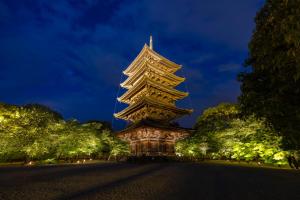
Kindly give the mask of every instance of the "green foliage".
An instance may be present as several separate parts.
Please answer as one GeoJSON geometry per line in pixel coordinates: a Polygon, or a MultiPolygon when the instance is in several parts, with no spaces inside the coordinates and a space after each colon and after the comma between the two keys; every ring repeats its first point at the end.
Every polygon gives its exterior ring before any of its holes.
{"type": "Polygon", "coordinates": [[[90,156],[94,153],[101,149],[101,145],[100,140],[96,135],[97,130],[92,127],[85,124],[81,124],[79,123],[75,120],[71,120],[71,121],[66,122],[61,130],[59,130],[60,136],[58,139],[56,144],[57,146],[56,154],[58,158],[65,158],[63,159],[69,158],[90,156]]]}
{"type": "Polygon", "coordinates": [[[37,152],[37,147],[40,151],[44,152],[46,148],[38,148],[39,144],[37,142],[43,139],[43,137],[48,135],[50,130],[48,129],[49,125],[57,123],[62,119],[57,113],[52,111],[48,108],[44,106],[38,105],[27,105],[21,107],[3,104],[0,104],[0,133],[1,137],[0,144],[0,151],[1,159],[20,159],[32,157],[42,152],[37,152]]]}
{"type": "Polygon", "coordinates": [[[60,159],[95,158],[115,157],[128,154],[128,146],[116,138],[112,135],[108,124],[97,121],[92,121],[82,124],[75,120],[65,121],[62,119],[61,115],[44,106],[35,104],[23,106],[14,106],[1,103],[0,108],[0,161],[22,160],[26,161],[31,160],[44,160],[49,161],[60,159]]]}
{"type": "Polygon", "coordinates": [[[254,114],[260,118],[264,119],[275,128],[277,132],[283,136],[285,149],[300,149],[300,90],[300,3],[296,0],[267,0],[265,4],[256,17],[256,27],[249,45],[249,56],[245,63],[248,68],[247,72],[240,74],[239,78],[242,83],[241,87],[242,93],[239,99],[242,111],[246,115],[250,115],[254,114]]]}
{"type": "Polygon", "coordinates": [[[226,127],[226,122],[234,118],[236,118],[239,113],[238,107],[235,105],[230,104],[226,103],[221,103],[216,107],[212,107],[205,110],[202,115],[198,118],[195,128],[201,127],[201,131],[206,131],[215,130],[216,128],[221,129],[225,127],[226,127]]]}
{"type": "Polygon", "coordinates": [[[196,130],[193,136],[184,140],[177,142],[176,149],[177,154],[189,157],[198,158],[208,157],[214,159],[227,159],[249,161],[261,161],[265,163],[272,163],[280,165],[287,164],[287,160],[286,159],[288,152],[282,150],[281,146],[282,142],[282,137],[278,136],[273,129],[265,125],[265,121],[255,119],[253,116],[245,118],[241,118],[239,109],[237,105],[229,104],[221,104],[215,107],[207,109],[203,113],[198,119],[196,126],[196,130]]]}

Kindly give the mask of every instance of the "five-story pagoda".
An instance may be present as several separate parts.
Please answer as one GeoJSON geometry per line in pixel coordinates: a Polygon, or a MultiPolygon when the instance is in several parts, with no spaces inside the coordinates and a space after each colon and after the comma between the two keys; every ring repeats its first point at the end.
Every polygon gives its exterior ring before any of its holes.
{"type": "Polygon", "coordinates": [[[174,88],[186,79],[175,75],[175,72],[181,68],[181,66],[163,57],[153,50],[152,37],[150,36],[150,45],[145,44],[142,50],[134,60],[123,73],[129,77],[120,86],[128,90],[122,96],[118,98],[118,101],[130,105],[120,112],[113,114],[117,118],[122,119],[130,122],[130,125],[124,130],[117,133],[118,137],[129,142],[132,155],[163,156],[174,155],[174,145],[176,140],[181,139],[189,135],[189,130],[178,126],[172,125],[171,121],[180,117],[183,115],[190,114],[193,110],[177,108],[175,104],[176,101],[188,96],[188,93],[177,90],[174,88]]]}

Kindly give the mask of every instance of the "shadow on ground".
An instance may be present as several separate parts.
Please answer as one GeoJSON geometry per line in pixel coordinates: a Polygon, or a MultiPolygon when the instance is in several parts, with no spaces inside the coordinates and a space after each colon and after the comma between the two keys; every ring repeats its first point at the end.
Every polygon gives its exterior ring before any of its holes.
{"type": "Polygon", "coordinates": [[[109,199],[156,199],[202,199],[234,199],[260,199],[264,200],[273,199],[300,199],[300,173],[299,171],[233,166],[218,165],[206,163],[199,164],[195,163],[155,163],[141,164],[119,163],[103,163],[99,164],[54,166],[48,167],[26,167],[0,168],[0,199],[8,200],[13,199],[109,199]]]}

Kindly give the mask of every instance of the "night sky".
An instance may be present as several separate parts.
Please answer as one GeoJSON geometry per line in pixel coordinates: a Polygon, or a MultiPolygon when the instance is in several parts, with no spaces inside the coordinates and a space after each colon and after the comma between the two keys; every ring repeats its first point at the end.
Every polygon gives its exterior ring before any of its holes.
{"type": "MultiPolygon", "coordinates": [[[[183,107],[195,109],[194,114],[181,119],[181,125],[191,127],[198,116],[205,108],[216,105],[221,102],[236,102],[240,91],[236,76],[240,72],[244,70],[242,65],[247,55],[247,45],[254,27],[254,17],[264,1],[260,0],[160,0],[131,0],[127,1],[95,0],[68,1],[58,0],[0,0],[0,102],[20,105],[30,103],[38,103],[46,105],[63,114],[66,119],[75,118],[83,122],[87,120],[105,120],[111,122],[120,79],[125,80],[120,74],[133,60],[142,48],[144,44],[149,42],[149,35],[153,34],[154,50],[173,61],[183,65],[183,69],[176,74],[187,78],[186,84],[182,84],[179,89],[190,92],[190,97],[177,104],[183,107]]],[[[114,128],[122,128],[125,124],[120,120],[113,120],[114,128]]],[[[116,112],[120,111],[123,105],[117,103],[116,112]]],[[[119,96],[123,93],[121,89],[119,96]]]]}

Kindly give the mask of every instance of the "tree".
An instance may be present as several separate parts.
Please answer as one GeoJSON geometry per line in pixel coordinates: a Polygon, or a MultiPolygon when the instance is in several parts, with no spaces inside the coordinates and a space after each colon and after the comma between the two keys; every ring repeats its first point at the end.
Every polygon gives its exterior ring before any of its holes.
{"type": "Polygon", "coordinates": [[[237,119],[240,113],[238,106],[234,104],[226,103],[222,103],[217,106],[205,109],[203,113],[197,120],[196,124],[194,128],[196,129],[195,136],[196,137],[198,141],[207,142],[209,145],[210,151],[218,151],[221,142],[220,140],[216,140],[215,136],[215,132],[218,131],[222,131],[230,127],[231,123],[233,119],[237,119]]]}
{"type": "Polygon", "coordinates": [[[56,157],[59,159],[64,159],[83,158],[87,158],[91,157],[91,155],[96,153],[101,150],[101,143],[100,139],[96,136],[97,134],[97,129],[86,124],[81,124],[75,120],[71,120],[64,123],[59,131],[59,135],[57,144],[56,157]]]}
{"type": "Polygon", "coordinates": [[[60,122],[62,119],[61,115],[56,112],[45,106],[40,105],[36,104],[21,106],[8,105],[1,103],[0,106],[0,134],[1,138],[0,153],[0,158],[3,160],[11,159],[12,160],[25,160],[46,154],[46,146],[41,146],[38,148],[39,145],[37,141],[41,141],[45,138],[52,132],[49,126],[60,122]]]}
{"type": "Polygon", "coordinates": [[[256,27],[249,45],[249,56],[244,65],[249,69],[238,76],[241,83],[241,89],[242,93],[239,99],[242,112],[246,115],[250,115],[255,114],[257,117],[265,119],[272,126],[283,136],[285,149],[300,149],[300,54],[300,2],[296,0],[267,0],[265,4],[255,18],[256,27]]]}
{"type": "Polygon", "coordinates": [[[33,104],[22,106],[17,106],[0,103],[0,161],[4,161],[21,160],[25,161],[34,160],[48,160],[87,158],[100,158],[115,157],[127,155],[129,148],[127,144],[114,137],[110,130],[109,123],[98,121],[90,121],[84,124],[80,123],[76,120],[65,121],[60,114],[42,105],[33,104]]]}
{"type": "Polygon", "coordinates": [[[89,125],[97,127],[98,130],[105,130],[112,131],[112,127],[110,123],[111,122],[104,121],[94,120],[90,120],[85,123],[87,124],[91,124],[89,125]]]}
{"type": "Polygon", "coordinates": [[[198,119],[195,128],[196,130],[193,136],[184,140],[177,142],[176,147],[176,154],[194,158],[201,158],[206,157],[214,159],[225,159],[251,161],[261,161],[265,163],[275,163],[279,165],[287,164],[286,156],[288,152],[282,150],[281,146],[282,142],[282,138],[271,128],[267,126],[263,120],[258,120],[252,116],[245,118],[240,117],[240,110],[238,106],[234,104],[224,104],[224,103],[214,107],[206,109],[198,119]]]}

